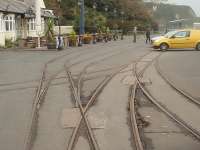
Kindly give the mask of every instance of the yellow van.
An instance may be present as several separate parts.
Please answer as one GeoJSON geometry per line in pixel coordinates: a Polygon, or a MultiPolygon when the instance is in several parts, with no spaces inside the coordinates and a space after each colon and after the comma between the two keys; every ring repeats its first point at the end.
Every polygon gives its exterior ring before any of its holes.
{"type": "Polygon", "coordinates": [[[167,34],[162,37],[159,38],[153,42],[153,47],[156,49],[164,50],[171,49],[191,48],[195,48],[196,50],[200,50],[200,30],[186,29],[184,30],[180,30],[168,32],[167,34]]]}

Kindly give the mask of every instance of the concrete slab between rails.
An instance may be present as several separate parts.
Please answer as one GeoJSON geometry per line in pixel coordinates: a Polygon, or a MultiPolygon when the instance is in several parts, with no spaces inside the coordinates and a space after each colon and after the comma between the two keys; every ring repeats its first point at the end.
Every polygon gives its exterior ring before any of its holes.
{"type": "Polygon", "coordinates": [[[80,136],[78,139],[78,141],[76,145],[75,146],[74,150],[90,150],[90,146],[89,143],[84,137],[80,136]]]}
{"type": "MultiPolygon", "coordinates": [[[[125,76],[121,81],[124,85],[134,85],[136,81],[136,78],[132,75],[127,75],[129,76],[125,76]]],[[[141,83],[146,86],[153,84],[152,83],[150,79],[141,79],[141,83]]]]}
{"type": "Polygon", "coordinates": [[[141,83],[146,86],[148,86],[152,84],[151,80],[148,78],[143,78],[142,80],[141,78],[141,83]]]}
{"type": "Polygon", "coordinates": [[[134,76],[132,75],[127,75],[129,76],[125,76],[122,80],[121,82],[125,85],[134,85],[134,84],[136,80],[134,76]]]}
{"type": "Polygon", "coordinates": [[[154,59],[150,58],[145,58],[140,61],[141,62],[147,62],[147,63],[152,61],[154,59]]]}
{"type": "MultiPolygon", "coordinates": [[[[79,110],[79,108],[72,108],[70,109],[65,109],[62,111],[61,118],[61,124],[62,128],[72,128],[76,127],[77,124],[81,116],[81,114],[79,110]]],[[[94,113],[87,116],[87,117],[92,128],[95,129],[104,129],[106,125],[106,121],[105,116],[101,113],[94,113]]]]}

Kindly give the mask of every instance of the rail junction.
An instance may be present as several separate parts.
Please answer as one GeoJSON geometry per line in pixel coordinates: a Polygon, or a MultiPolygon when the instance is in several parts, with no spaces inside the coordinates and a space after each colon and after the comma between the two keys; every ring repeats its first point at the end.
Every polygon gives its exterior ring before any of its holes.
{"type": "MultiPolygon", "coordinates": [[[[81,150],[109,150],[113,149],[118,150],[165,150],[169,149],[174,150],[180,149],[185,150],[189,149],[194,150],[198,150],[200,146],[200,141],[199,114],[200,114],[198,93],[194,92],[182,85],[180,80],[175,80],[174,74],[165,71],[170,70],[170,66],[176,59],[173,55],[181,57],[178,53],[184,53],[184,57],[188,57],[189,64],[198,65],[198,61],[196,55],[200,55],[199,52],[189,50],[187,51],[163,52],[152,50],[149,45],[144,44],[144,39],[142,38],[136,43],[132,43],[132,39],[129,37],[122,41],[110,42],[106,44],[102,43],[95,45],[87,45],[83,47],[74,49],[69,49],[58,52],[18,52],[0,52],[0,64],[1,68],[15,64],[15,65],[24,66],[24,68],[16,72],[16,78],[13,78],[8,68],[0,77],[1,82],[0,86],[1,102],[0,112],[1,112],[0,122],[4,122],[0,127],[0,144],[4,150],[81,150]],[[33,70],[27,68],[34,64],[37,69],[33,70]],[[21,97],[23,101],[19,101],[17,95],[21,97]],[[23,77],[25,70],[26,70],[27,77],[23,77]],[[16,124],[16,126],[10,127],[10,124],[16,124]],[[8,139],[13,139],[9,142],[4,142],[8,139]],[[21,114],[25,113],[23,120],[21,114]],[[35,70],[35,75],[30,73],[35,70]],[[6,134],[9,130],[10,134],[6,134]],[[25,97],[25,94],[30,95],[25,97]],[[17,53],[16,57],[13,56],[17,53]]],[[[199,73],[194,71],[193,75],[199,73]]]]}

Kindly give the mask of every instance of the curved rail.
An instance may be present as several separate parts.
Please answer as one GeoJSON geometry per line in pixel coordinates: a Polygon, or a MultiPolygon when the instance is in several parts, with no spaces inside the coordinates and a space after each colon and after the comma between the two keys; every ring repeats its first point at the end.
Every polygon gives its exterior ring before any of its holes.
{"type": "Polygon", "coordinates": [[[194,103],[198,106],[200,107],[200,101],[196,99],[188,93],[186,92],[182,89],[176,86],[174,82],[172,81],[165,75],[164,74],[160,67],[158,63],[158,61],[157,59],[155,66],[156,69],[160,76],[174,89],[189,100],[194,103]]]}
{"type": "MultiPolygon", "coordinates": [[[[97,87],[92,95],[83,111],[84,115],[86,114],[90,107],[96,100],[97,97],[110,80],[119,72],[124,68],[126,68],[124,67],[128,65],[123,65],[119,70],[112,74],[108,77],[103,80],[97,87]]],[[[76,137],[78,133],[79,128],[81,124],[81,122],[83,119],[83,117],[81,116],[74,130],[71,138],[69,142],[67,150],[72,150],[75,140],[76,137]]],[[[81,79],[83,77],[80,77],[79,80],[79,85],[81,81],[81,79]]],[[[78,86],[80,89],[80,85],[78,86]]],[[[80,90],[81,89],[77,90],[80,91],[80,90]]]]}
{"type": "Polygon", "coordinates": [[[166,108],[159,103],[148,91],[144,88],[139,78],[140,78],[138,74],[136,68],[135,70],[135,74],[137,83],[139,87],[142,91],[153,104],[155,105],[169,117],[173,120],[179,124],[177,125],[179,125],[185,129],[190,133],[198,140],[200,140],[200,133],[185,122],[181,119],[176,116],[176,115],[171,112],[166,108]]]}
{"type": "MultiPolygon", "coordinates": [[[[74,98],[78,104],[81,115],[83,118],[84,122],[85,122],[89,137],[93,147],[95,150],[99,150],[99,147],[96,141],[92,132],[91,126],[90,126],[89,122],[84,113],[84,110],[81,103],[80,98],[78,95],[78,91],[76,89],[72,76],[68,68],[65,66],[66,71],[69,81],[71,85],[72,91],[74,98]]],[[[73,148],[73,145],[72,146],[73,148]]]]}
{"type": "MultiPolygon", "coordinates": [[[[35,99],[33,105],[30,122],[29,124],[28,131],[25,141],[25,150],[30,150],[33,144],[33,140],[34,140],[37,128],[37,124],[38,120],[40,106],[44,99],[49,87],[51,82],[62,70],[60,70],[55,74],[49,77],[51,78],[46,79],[46,76],[47,66],[52,63],[60,59],[63,59],[65,56],[76,53],[80,53],[79,54],[80,57],[85,51],[83,52],[70,52],[66,54],[56,57],[45,63],[45,65],[39,85],[37,89],[35,99]],[[46,84],[44,83],[47,82],[46,84]]],[[[86,108],[90,106],[95,100],[99,92],[96,92],[91,98],[91,103],[87,103],[90,104],[86,106],[86,108]]],[[[110,79],[104,79],[106,80],[102,81],[106,83],[102,83],[96,91],[101,91],[108,81],[110,79]]],[[[109,57],[111,57],[115,55],[118,55],[125,52],[119,51],[111,56],[109,57]]],[[[77,62],[79,63],[72,64],[75,65],[82,63],[82,61],[77,62]]],[[[72,59],[73,59],[73,57],[69,58],[72,59]]],[[[90,51],[88,50],[87,50],[88,52],[90,51]]],[[[75,57],[77,57],[76,55],[75,57]]],[[[80,120],[82,120],[81,118],[80,120]]],[[[112,51],[113,53],[113,50],[112,51]]],[[[111,54],[111,51],[110,52],[111,54]]]]}
{"type": "Polygon", "coordinates": [[[131,87],[130,92],[129,109],[130,107],[130,119],[132,132],[133,134],[136,147],[137,150],[144,150],[144,149],[141,139],[138,127],[136,116],[135,103],[135,99],[137,87],[138,86],[137,82],[134,84],[135,85],[131,87]]]}
{"type": "MultiPolygon", "coordinates": [[[[111,76],[102,81],[95,90],[86,106],[84,109],[84,116],[90,107],[95,101],[97,97],[100,93],[102,90],[113,77],[122,70],[129,65],[123,65],[123,67],[122,65],[120,69],[119,67],[119,70],[114,73],[110,75],[111,76]]],[[[74,130],[70,140],[68,146],[67,150],[71,150],[73,149],[73,145],[74,145],[77,134],[80,127],[81,122],[83,118],[82,115],[78,122],[74,130]]],[[[80,86],[83,76],[86,71],[86,69],[92,64],[90,64],[86,66],[81,73],[79,79],[77,89],[78,87],[77,91],[80,98],[80,86]]],[[[149,53],[148,53],[144,55],[140,58],[136,61],[138,61],[147,55],[151,53],[150,51],[149,53]]],[[[140,148],[141,146],[142,148],[142,144],[138,144],[140,148]]],[[[144,150],[142,149],[137,149],[140,150],[144,150]]],[[[95,62],[91,63],[94,64],[94,63],[95,62]]],[[[140,140],[141,139],[137,140],[140,141],[140,140]]],[[[139,131],[138,134],[139,136],[139,131]]]]}

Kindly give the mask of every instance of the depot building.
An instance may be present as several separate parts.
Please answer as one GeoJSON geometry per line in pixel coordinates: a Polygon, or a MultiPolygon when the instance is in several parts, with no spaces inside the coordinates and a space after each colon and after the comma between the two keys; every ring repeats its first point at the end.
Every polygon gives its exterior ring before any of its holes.
{"type": "Polygon", "coordinates": [[[37,34],[36,28],[36,24],[35,20],[36,16],[35,11],[36,13],[35,6],[35,0],[0,0],[0,46],[3,47],[5,46],[5,41],[8,40],[16,41],[18,39],[26,39],[29,37],[36,37],[44,35],[47,27],[46,23],[49,17],[50,18],[55,18],[55,17],[52,10],[50,10],[46,9],[45,5],[43,0],[38,0],[41,10],[41,32],[37,34]]]}

